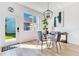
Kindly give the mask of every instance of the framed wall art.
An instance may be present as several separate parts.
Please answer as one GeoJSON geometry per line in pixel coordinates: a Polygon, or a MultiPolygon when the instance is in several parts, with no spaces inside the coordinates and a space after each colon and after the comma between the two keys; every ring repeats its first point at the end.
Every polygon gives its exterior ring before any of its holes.
{"type": "Polygon", "coordinates": [[[54,17],[54,27],[64,27],[64,12],[63,11],[59,11],[57,16],[54,17]]]}

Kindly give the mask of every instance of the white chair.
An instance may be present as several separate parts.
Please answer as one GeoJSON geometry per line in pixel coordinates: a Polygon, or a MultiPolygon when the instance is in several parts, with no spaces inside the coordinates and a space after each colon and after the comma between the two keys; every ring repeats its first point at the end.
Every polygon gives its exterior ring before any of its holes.
{"type": "Polygon", "coordinates": [[[59,32],[52,32],[48,35],[48,38],[50,40],[50,43],[49,46],[52,44],[53,47],[53,43],[55,43],[57,51],[58,52],[58,44],[59,44],[59,46],[61,50],[61,46],[59,41],[60,40],[60,35],[59,34],[60,34],[59,32]],[[59,43],[57,44],[57,43],[59,43]]]}

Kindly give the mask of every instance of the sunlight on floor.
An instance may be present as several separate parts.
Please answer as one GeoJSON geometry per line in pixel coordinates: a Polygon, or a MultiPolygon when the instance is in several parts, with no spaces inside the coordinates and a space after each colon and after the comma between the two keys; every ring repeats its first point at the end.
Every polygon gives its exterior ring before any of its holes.
{"type": "MultiPolygon", "coordinates": [[[[20,48],[25,48],[36,49],[41,49],[41,45],[37,45],[29,44],[19,44],[20,48]]],[[[44,45],[43,48],[46,48],[48,46],[44,45]]]]}
{"type": "Polygon", "coordinates": [[[17,39],[15,38],[11,38],[13,39],[5,40],[5,42],[15,41],[17,39]]]}
{"type": "MultiPolygon", "coordinates": [[[[29,56],[33,55],[31,56],[36,55],[44,55],[42,54],[41,53],[41,46],[39,45],[27,44],[22,43],[24,44],[13,45],[16,47],[18,47],[10,50],[6,50],[8,51],[3,52],[3,56],[14,56],[19,55],[17,56],[22,56],[27,55],[25,56],[29,56]]],[[[45,47],[42,49],[46,48],[46,45],[42,46],[45,47]]]]}

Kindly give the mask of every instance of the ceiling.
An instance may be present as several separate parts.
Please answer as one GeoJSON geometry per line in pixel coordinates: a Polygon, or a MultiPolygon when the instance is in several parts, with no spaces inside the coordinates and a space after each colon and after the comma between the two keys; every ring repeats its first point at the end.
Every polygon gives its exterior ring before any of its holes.
{"type": "MultiPolygon", "coordinates": [[[[48,6],[48,2],[17,2],[22,5],[33,9],[37,11],[43,13],[46,9],[47,11],[48,6]]],[[[79,3],[75,2],[49,2],[49,9],[53,11],[60,9],[63,10],[64,8],[70,6],[68,5],[78,4],[79,4],[79,3]]]]}

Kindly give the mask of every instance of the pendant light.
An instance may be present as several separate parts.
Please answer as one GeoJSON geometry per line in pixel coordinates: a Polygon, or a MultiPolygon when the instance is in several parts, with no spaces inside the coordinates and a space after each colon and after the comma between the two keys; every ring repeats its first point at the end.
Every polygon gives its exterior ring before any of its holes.
{"type": "Polygon", "coordinates": [[[53,13],[54,12],[50,10],[49,7],[49,1],[47,5],[48,5],[48,6],[47,10],[44,12],[43,13],[45,19],[53,18],[52,17],[53,13]]]}

